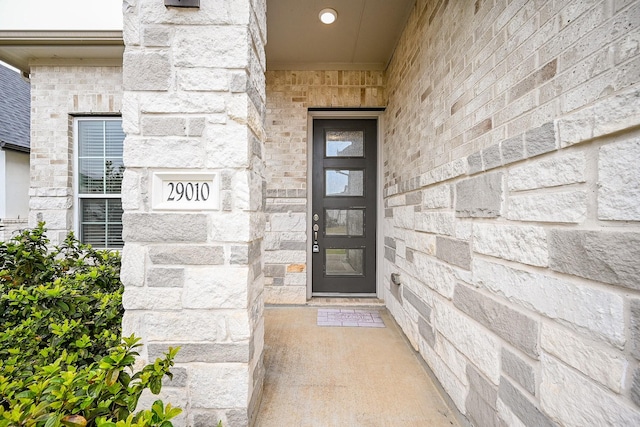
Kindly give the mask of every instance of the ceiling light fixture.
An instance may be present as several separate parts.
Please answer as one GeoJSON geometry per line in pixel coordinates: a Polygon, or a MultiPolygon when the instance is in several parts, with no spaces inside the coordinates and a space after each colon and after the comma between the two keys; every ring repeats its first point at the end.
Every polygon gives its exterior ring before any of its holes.
{"type": "Polygon", "coordinates": [[[319,14],[319,18],[322,23],[327,24],[331,24],[336,21],[337,17],[337,11],[331,8],[326,8],[322,10],[321,10],[319,14]]]}

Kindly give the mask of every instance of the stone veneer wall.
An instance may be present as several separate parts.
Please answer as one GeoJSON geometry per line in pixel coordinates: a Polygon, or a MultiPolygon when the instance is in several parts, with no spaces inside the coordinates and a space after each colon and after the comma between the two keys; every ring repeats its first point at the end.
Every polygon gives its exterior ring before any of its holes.
{"type": "Polygon", "coordinates": [[[385,213],[385,300],[392,313],[459,409],[475,425],[579,426],[592,425],[640,425],[640,158],[640,2],[626,1],[436,1],[418,0],[387,73],[388,108],[385,117],[384,151],[385,213]],[[391,284],[390,273],[401,273],[401,286],[391,284]]]}
{"type": "Polygon", "coordinates": [[[53,244],[61,243],[69,230],[73,230],[74,215],[73,206],[73,166],[74,162],[73,141],[73,121],[71,115],[108,114],[120,114],[122,95],[122,66],[75,66],[61,63],[57,66],[52,60],[45,62],[32,64],[30,72],[31,92],[31,131],[29,224],[32,228],[40,221],[45,221],[48,229],[48,236],[53,244]]]}
{"type": "Polygon", "coordinates": [[[268,71],[266,75],[267,93],[267,114],[266,127],[267,139],[265,144],[267,188],[266,195],[267,228],[265,234],[265,303],[305,303],[307,294],[306,252],[307,248],[306,218],[307,210],[307,133],[308,107],[378,107],[386,105],[386,96],[383,71],[268,71]]]}
{"type": "MultiPolygon", "coordinates": [[[[125,286],[123,334],[135,333],[143,338],[144,347],[140,358],[152,361],[170,346],[179,346],[174,379],[163,388],[163,398],[185,409],[175,425],[209,427],[221,420],[226,427],[251,425],[260,399],[264,374],[262,361],[264,328],[263,306],[262,246],[264,227],[264,167],[263,156],[265,101],[265,81],[266,5],[264,0],[202,1],[199,9],[166,8],[160,0],[125,0],[124,4],[123,113],[125,175],[123,181],[123,238],[125,243],[121,278],[125,286]],[[216,173],[219,179],[219,209],[210,210],[154,209],[151,182],[153,172],[195,173],[216,173]]],[[[144,402],[151,402],[154,396],[144,396],[144,402]]]]}

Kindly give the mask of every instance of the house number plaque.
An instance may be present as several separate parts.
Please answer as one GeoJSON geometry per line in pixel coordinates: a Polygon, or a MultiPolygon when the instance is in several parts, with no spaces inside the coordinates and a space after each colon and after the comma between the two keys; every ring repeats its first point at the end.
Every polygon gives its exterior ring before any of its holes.
{"type": "Polygon", "coordinates": [[[194,173],[190,172],[180,173],[172,173],[157,172],[153,174],[152,205],[154,210],[215,210],[219,208],[218,177],[216,173],[194,173]]]}

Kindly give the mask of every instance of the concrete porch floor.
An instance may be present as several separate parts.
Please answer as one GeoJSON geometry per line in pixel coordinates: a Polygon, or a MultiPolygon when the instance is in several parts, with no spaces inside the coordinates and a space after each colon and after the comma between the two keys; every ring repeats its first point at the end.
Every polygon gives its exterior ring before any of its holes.
{"type": "Polygon", "coordinates": [[[265,381],[261,405],[255,423],[255,427],[310,426],[431,426],[460,426],[455,414],[445,401],[395,322],[384,307],[363,307],[363,309],[379,311],[386,327],[382,328],[316,326],[318,307],[266,307],[265,312],[265,381]]]}

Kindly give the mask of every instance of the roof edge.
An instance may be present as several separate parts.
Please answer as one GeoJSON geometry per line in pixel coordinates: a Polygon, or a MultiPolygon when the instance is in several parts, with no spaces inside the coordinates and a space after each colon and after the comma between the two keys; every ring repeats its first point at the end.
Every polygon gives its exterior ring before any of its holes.
{"type": "Polygon", "coordinates": [[[0,147],[1,149],[5,149],[22,152],[26,153],[30,153],[30,148],[7,142],[1,141],[0,142],[0,147]]]}
{"type": "Polygon", "coordinates": [[[17,31],[11,30],[0,30],[0,45],[58,45],[62,44],[107,45],[123,45],[123,32],[116,30],[26,30],[17,31]]]}

